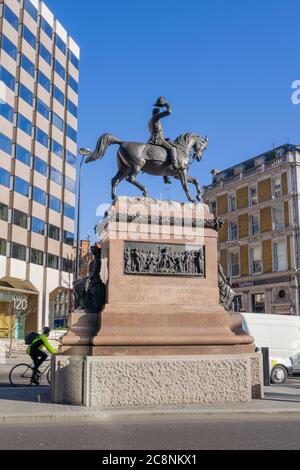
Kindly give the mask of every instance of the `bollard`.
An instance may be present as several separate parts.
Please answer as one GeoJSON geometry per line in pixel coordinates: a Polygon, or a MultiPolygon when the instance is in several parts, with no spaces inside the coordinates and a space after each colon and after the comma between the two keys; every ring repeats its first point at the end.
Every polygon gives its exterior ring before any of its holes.
{"type": "Polygon", "coordinates": [[[263,368],[264,382],[264,386],[270,386],[270,374],[269,355],[269,348],[261,348],[261,352],[263,357],[263,368]]]}

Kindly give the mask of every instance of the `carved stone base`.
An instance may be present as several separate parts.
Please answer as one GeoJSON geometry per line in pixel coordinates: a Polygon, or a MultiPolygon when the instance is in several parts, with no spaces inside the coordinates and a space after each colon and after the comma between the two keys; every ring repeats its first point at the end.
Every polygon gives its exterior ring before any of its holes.
{"type": "Polygon", "coordinates": [[[173,406],[248,402],[253,398],[263,398],[263,382],[261,362],[261,355],[253,354],[227,355],[183,356],[95,357],[83,357],[69,358],[61,356],[54,357],[52,396],[54,402],[81,405],[98,408],[103,410],[120,409],[146,409],[150,407],[157,409],[173,406]]]}

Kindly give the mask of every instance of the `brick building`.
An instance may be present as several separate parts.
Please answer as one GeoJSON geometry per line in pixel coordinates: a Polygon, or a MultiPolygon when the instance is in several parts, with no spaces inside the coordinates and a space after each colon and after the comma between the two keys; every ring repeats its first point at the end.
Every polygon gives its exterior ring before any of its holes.
{"type": "Polygon", "coordinates": [[[299,224],[300,170],[300,146],[284,145],[223,171],[212,170],[213,178],[212,184],[204,188],[204,199],[216,215],[224,219],[225,223],[219,234],[219,243],[220,259],[225,272],[231,279],[236,295],[234,310],[239,311],[300,315],[299,294],[299,224]]]}

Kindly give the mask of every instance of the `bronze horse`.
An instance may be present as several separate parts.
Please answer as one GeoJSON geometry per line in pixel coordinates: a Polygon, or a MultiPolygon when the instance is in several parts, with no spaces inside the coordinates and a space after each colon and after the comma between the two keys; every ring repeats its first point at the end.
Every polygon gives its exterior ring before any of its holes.
{"type": "Polygon", "coordinates": [[[195,202],[189,191],[188,183],[194,184],[197,191],[196,199],[201,202],[201,189],[197,179],[188,175],[189,168],[191,163],[190,159],[191,153],[194,160],[200,161],[203,153],[209,144],[207,139],[193,133],[184,133],[177,138],[174,142],[177,148],[178,160],[180,163],[180,169],[175,169],[170,162],[167,151],[161,147],[154,145],[132,142],[123,142],[116,137],[110,134],[105,134],[99,138],[95,151],[86,158],[86,164],[102,158],[107,150],[108,146],[116,144],[120,145],[117,155],[118,172],[112,181],[112,200],[117,199],[116,189],[120,182],[125,179],[143,192],[144,197],[148,197],[148,189],[136,180],[137,175],[141,172],[156,176],[163,176],[168,183],[168,177],[172,176],[180,180],[187,197],[190,202],[195,202]]]}

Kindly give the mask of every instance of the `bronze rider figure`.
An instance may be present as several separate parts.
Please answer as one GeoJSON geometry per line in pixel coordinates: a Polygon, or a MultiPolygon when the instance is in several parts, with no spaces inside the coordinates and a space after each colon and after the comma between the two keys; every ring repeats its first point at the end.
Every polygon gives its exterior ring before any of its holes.
{"type": "Polygon", "coordinates": [[[170,105],[166,100],[165,97],[161,96],[154,105],[153,114],[151,119],[149,122],[149,129],[151,136],[148,142],[150,144],[160,146],[167,150],[170,157],[171,163],[174,169],[181,169],[180,164],[178,161],[176,147],[174,143],[168,139],[165,139],[163,129],[161,122],[161,119],[168,116],[172,113],[172,109],[170,105]],[[160,108],[166,108],[166,111],[161,111],[160,108]]]}

